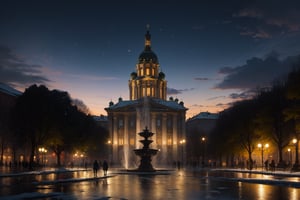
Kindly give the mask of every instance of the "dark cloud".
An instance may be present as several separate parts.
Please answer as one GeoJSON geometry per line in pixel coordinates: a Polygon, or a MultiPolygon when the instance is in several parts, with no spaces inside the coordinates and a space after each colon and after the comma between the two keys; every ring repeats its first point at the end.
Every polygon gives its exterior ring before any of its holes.
{"type": "Polygon", "coordinates": [[[247,27],[243,27],[240,33],[241,35],[250,36],[253,38],[258,39],[263,39],[261,38],[267,39],[272,38],[271,32],[270,34],[269,31],[267,31],[260,27],[252,28],[252,31],[251,29],[247,27]]]}
{"type": "Polygon", "coordinates": [[[226,98],[226,96],[217,96],[209,98],[206,100],[212,101],[210,100],[222,99],[226,98]]]}
{"type": "Polygon", "coordinates": [[[237,18],[240,25],[240,34],[250,36],[257,39],[262,38],[271,38],[276,35],[280,35],[292,33],[296,32],[300,33],[300,3],[292,0],[288,0],[284,2],[277,0],[267,0],[263,1],[253,1],[246,5],[238,11],[233,15],[236,20],[237,18]]]}
{"type": "Polygon", "coordinates": [[[43,84],[49,82],[50,80],[42,75],[41,76],[41,72],[42,66],[33,64],[28,64],[25,60],[14,54],[10,48],[3,46],[0,45],[0,81],[12,86],[23,85],[29,85],[34,83],[43,84]]]}
{"type": "Polygon", "coordinates": [[[233,73],[238,70],[236,68],[228,67],[224,67],[220,69],[219,72],[221,74],[228,74],[233,73]]]}
{"type": "Polygon", "coordinates": [[[198,77],[194,78],[194,80],[198,81],[202,81],[211,80],[209,78],[203,77],[198,77]]]}
{"type": "Polygon", "coordinates": [[[227,107],[231,105],[231,103],[219,103],[214,106],[218,107],[222,107],[221,108],[227,107]]]}
{"type": "Polygon", "coordinates": [[[171,88],[167,88],[167,93],[168,95],[172,95],[181,94],[181,93],[189,91],[194,90],[194,88],[186,89],[179,89],[171,88]]]}
{"type": "Polygon", "coordinates": [[[224,106],[228,105],[223,103],[219,103],[215,105],[219,107],[222,106],[226,105],[224,106]]]}
{"type": "Polygon", "coordinates": [[[300,60],[300,56],[292,56],[288,57],[283,60],[279,60],[277,52],[273,52],[269,54],[264,58],[258,58],[254,57],[248,60],[245,65],[234,67],[227,67],[219,69],[219,73],[225,75],[225,79],[214,87],[220,89],[240,89],[244,90],[250,89],[270,86],[274,81],[283,78],[290,71],[295,63],[300,60]]]}
{"type": "Polygon", "coordinates": [[[193,107],[200,107],[198,108],[206,107],[204,105],[198,104],[194,104],[190,106],[193,107]]]}
{"type": "Polygon", "coordinates": [[[247,91],[239,93],[233,93],[229,94],[229,98],[236,100],[243,100],[252,98],[255,94],[253,91],[254,90],[247,90],[247,91]]]}

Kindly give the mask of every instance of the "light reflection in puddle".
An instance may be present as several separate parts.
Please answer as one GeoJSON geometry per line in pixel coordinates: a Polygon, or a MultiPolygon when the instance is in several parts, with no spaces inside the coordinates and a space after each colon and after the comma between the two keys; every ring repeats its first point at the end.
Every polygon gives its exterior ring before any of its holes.
{"type": "MultiPolygon", "coordinates": [[[[223,175],[228,178],[236,178],[238,177],[249,178],[270,179],[269,175],[263,175],[247,174],[241,175],[241,173],[215,173],[204,171],[200,172],[196,171],[182,171],[167,175],[132,175],[124,174],[102,179],[77,182],[64,183],[60,183],[49,185],[30,185],[34,180],[39,181],[46,181],[42,179],[54,181],[60,178],[91,178],[91,172],[86,171],[74,173],[56,174],[38,175],[29,177],[7,178],[2,178],[8,181],[17,183],[18,188],[14,187],[10,187],[0,188],[0,194],[18,194],[28,192],[53,193],[58,192],[70,195],[76,199],[106,199],[104,198],[118,199],[187,199],[191,200],[196,199],[254,199],[268,200],[287,199],[295,200],[299,199],[300,189],[273,185],[269,185],[249,183],[235,181],[217,180],[214,176],[220,177],[223,175]],[[28,187],[23,187],[26,182],[28,187]]],[[[290,180],[298,181],[298,178],[287,178],[290,180]]]]}

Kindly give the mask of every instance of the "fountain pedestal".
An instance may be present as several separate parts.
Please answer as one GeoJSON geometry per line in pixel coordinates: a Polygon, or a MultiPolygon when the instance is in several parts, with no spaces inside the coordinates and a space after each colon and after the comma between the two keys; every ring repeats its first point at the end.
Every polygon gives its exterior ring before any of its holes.
{"type": "Polygon", "coordinates": [[[143,132],[138,133],[141,137],[145,137],[144,138],[143,140],[138,140],[143,144],[143,148],[141,149],[134,149],[135,154],[140,157],[141,157],[140,164],[137,170],[137,171],[146,172],[152,172],[156,171],[153,167],[151,163],[152,159],[152,156],[156,155],[158,150],[156,149],[152,149],[148,146],[154,141],[152,140],[147,139],[155,134],[151,132],[146,127],[143,131],[143,132]]]}

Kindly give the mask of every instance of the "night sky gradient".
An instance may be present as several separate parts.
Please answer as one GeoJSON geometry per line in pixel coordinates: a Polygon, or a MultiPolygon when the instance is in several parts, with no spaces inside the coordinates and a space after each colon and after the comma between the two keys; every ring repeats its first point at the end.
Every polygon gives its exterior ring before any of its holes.
{"type": "Polygon", "coordinates": [[[43,84],[50,88],[68,91],[72,98],[83,100],[93,115],[106,114],[104,109],[111,100],[115,102],[120,98],[129,99],[128,79],[135,68],[139,54],[143,51],[146,25],[150,24],[150,32],[152,36],[152,50],[157,54],[161,68],[168,82],[168,95],[183,101],[188,109],[187,117],[206,111],[215,112],[223,110],[234,101],[249,97],[256,88],[269,86],[275,79],[281,79],[290,71],[300,54],[300,1],[284,0],[273,0],[247,1],[239,0],[213,1],[193,1],[189,0],[179,1],[140,0],[136,1],[117,0],[103,1],[90,0],[82,1],[54,0],[50,1],[14,0],[2,0],[0,6],[0,81],[23,91],[27,87],[33,84],[43,84]]]}

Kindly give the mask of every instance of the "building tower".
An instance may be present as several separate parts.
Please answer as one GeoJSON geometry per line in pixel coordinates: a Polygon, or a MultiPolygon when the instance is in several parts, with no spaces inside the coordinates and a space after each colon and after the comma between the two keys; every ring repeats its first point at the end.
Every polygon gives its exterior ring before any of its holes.
{"type": "Polygon", "coordinates": [[[136,72],[131,72],[131,79],[129,80],[130,100],[134,100],[139,99],[146,96],[159,99],[166,100],[167,85],[167,81],[165,79],[165,74],[162,72],[160,72],[160,68],[157,56],[151,49],[151,36],[148,29],[145,38],[145,44],[144,51],[140,54],[136,68],[136,72]]]}
{"type": "Polygon", "coordinates": [[[185,119],[186,109],[183,103],[171,97],[167,101],[167,83],[164,73],[160,71],[160,66],[156,55],[151,48],[151,35],[148,27],[145,37],[145,44],[144,49],[138,58],[138,62],[136,65],[136,71],[131,73],[128,83],[129,87],[129,100],[124,100],[120,97],[117,103],[109,102],[109,107],[105,108],[108,114],[108,126],[110,134],[111,147],[110,160],[114,164],[122,166],[126,168],[131,167],[137,168],[138,159],[133,150],[141,147],[139,140],[143,139],[137,133],[141,132],[147,127],[150,131],[154,133],[152,147],[160,150],[153,160],[154,166],[163,166],[170,165],[175,161],[182,160],[185,147],[180,141],[185,139],[185,119]]]}

